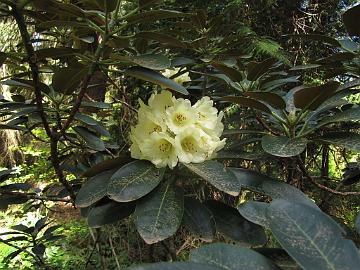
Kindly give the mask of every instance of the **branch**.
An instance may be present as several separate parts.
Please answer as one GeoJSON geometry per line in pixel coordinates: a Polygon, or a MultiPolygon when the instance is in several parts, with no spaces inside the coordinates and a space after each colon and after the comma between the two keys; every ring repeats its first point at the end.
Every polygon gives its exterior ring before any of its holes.
{"type": "Polygon", "coordinates": [[[36,100],[36,105],[46,132],[49,137],[53,137],[53,134],[51,130],[45,114],[44,107],[42,101],[43,98],[40,86],[39,71],[37,60],[37,57],[33,48],[23,15],[17,10],[16,6],[12,6],[12,14],[16,21],[19,28],[26,52],[27,56],[27,60],[30,66],[35,94],[36,100]]]}
{"type": "Polygon", "coordinates": [[[14,192],[8,191],[0,191],[0,195],[20,196],[26,197],[26,198],[38,200],[44,201],[48,201],[65,202],[70,203],[71,201],[72,200],[61,198],[59,198],[51,196],[43,196],[37,195],[33,193],[14,192]]]}
{"type": "Polygon", "coordinates": [[[335,189],[332,189],[321,184],[317,182],[316,181],[312,176],[310,176],[305,167],[305,166],[300,157],[297,157],[297,162],[298,166],[302,172],[305,177],[306,178],[316,186],[318,187],[318,188],[336,195],[345,196],[359,196],[360,194],[360,192],[342,192],[335,189]]]}
{"type": "Polygon", "coordinates": [[[73,201],[75,201],[75,194],[70,184],[69,184],[64,176],[62,169],[61,171],[58,155],[58,150],[57,146],[59,137],[60,137],[58,133],[52,131],[49,124],[47,120],[42,101],[43,98],[40,86],[39,71],[37,59],[34,49],[32,45],[23,14],[17,9],[16,5],[12,5],[12,14],[16,21],[20,31],[25,48],[29,64],[31,71],[36,99],[36,104],[37,108],[42,120],[43,125],[47,135],[50,139],[51,147],[51,160],[56,173],[60,182],[62,183],[69,193],[73,201]]]}

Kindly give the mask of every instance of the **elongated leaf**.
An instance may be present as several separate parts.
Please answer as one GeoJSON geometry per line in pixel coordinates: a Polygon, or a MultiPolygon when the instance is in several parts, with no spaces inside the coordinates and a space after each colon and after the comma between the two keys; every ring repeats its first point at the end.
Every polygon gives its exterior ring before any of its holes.
{"type": "Polygon", "coordinates": [[[244,94],[249,97],[266,102],[267,103],[273,107],[277,109],[285,109],[286,105],[285,101],[278,95],[274,93],[266,92],[245,92],[244,94]]]}
{"type": "Polygon", "coordinates": [[[238,104],[244,106],[256,109],[262,111],[266,113],[271,113],[271,110],[264,104],[254,99],[245,97],[237,96],[225,96],[220,99],[222,100],[227,101],[238,104]]]}
{"type": "Polygon", "coordinates": [[[293,71],[304,70],[317,68],[322,66],[319,64],[307,64],[305,65],[298,65],[291,68],[289,69],[293,71]]]}
{"type": "Polygon", "coordinates": [[[77,127],[73,127],[73,130],[80,135],[81,138],[86,142],[87,146],[95,150],[100,151],[104,151],[105,149],[105,145],[103,141],[93,133],[84,127],[80,126],[75,126],[77,127]]]}
{"type": "Polygon", "coordinates": [[[243,78],[241,72],[236,69],[228,66],[222,63],[218,62],[212,62],[211,65],[215,67],[217,69],[222,72],[229,77],[232,81],[237,82],[242,80],[243,78]]]}
{"type": "Polygon", "coordinates": [[[216,229],[215,228],[215,222],[211,212],[201,203],[195,199],[186,197],[184,203],[184,224],[187,229],[193,234],[198,237],[202,240],[207,242],[211,242],[214,238],[216,229]]]}
{"type": "Polygon", "coordinates": [[[325,214],[308,206],[282,200],[274,200],[268,209],[268,218],[271,230],[275,237],[289,254],[300,264],[303,269],[309,269],[326,270],[330,269],[335,270],[339,269],[346,270],[357,269],[360,265],[360,256],[356,247],[352,241],[345,239],[342,235],[344,231],[335,221],[325,214]]]}
{"type": "Polygon", "coordinates": [[[133,203],[124,203],[110,202],[103,205],[92,208],[89,212],[87,216],[87,221],[89,226],[93,228],[100,227],[104,225],[116,222],[129,216],[134,212],[135,206],[133,203]]]}
{"type": "Polygon", "coordinates": [[[262,227],[251,222],[242,217],[236,209],[227,205],[217,201],[212,200],[206,202],[205,205],[213,214],[215,219],[216,227],[217,231],[227,236],[236,241],[252,246],[262,245],[266,243],[267,239],[264,229],[262,227]]]}
{"type": "Polygon", "coordinates": [[[343,21],[347,31],[348,32],[350,36],[359,36],[360,38],[360,28],[358,22],[358,20],[360,16],[360,4],[357,5],[352,7],[347,10],[343,15],[343,21]]]}
{"type": "Polygon", "coordinates": [[[78,50],[71,48],[65,47],[61,47],[63,48],[43,48],[36,51],[35,52],[38,59],[43,59],[50,58],[57,59],[62,57],[67,56],[73,55],[78,52],[78,50]]]}
{"type": "Polygon", "coordinates": [[[87,67],[66,67],[55,71],[55,72],[52,79],[52,85],[55,91],[65,94],[72,94],[80,84],[82,80],[87,73],[88,71],[87,67]]]}
{"type": "Polygon", "coordinates": [[[291,139],[287,137],[282,136],[278,136],[266,135],[262,137],[262,141],[261,143],[264,150],[265,151],[270,154],[275,156],[282,157],[288,157],[295,156],[301,153],[305,150],[307,143],[307,139],[305,138],[297,138],[291,139]]]}
{"type": "Polygon", "coordinates": [[[360,214],[358,214],[356,218],[355,224],[355,228],[358,234],[360,234],[360,214]]]}
{"type": "Polygon", "coordinates": [[[139,79],[147,81],[152,83],[157,84],[166,89],[170,89],[178,92],[182,94],[187,95],[188,91],[181,85],[172,80],[167,78],[161,74],[152,70],[146,68],[140,67],[131,67],[125,71],[125,75],[131,76],[139,79]]]}
{"type": "Polygon", "coordinates": [[[167,183],[139,202],[136,207],[135,214],[135,224],[139,233],[146,243],[151,244],[161,241],[175,234],[181,223],[183,215],[184,206],[182,190],[169,183],[167,183]]]}
{"type": "Polygon", "coordinates": [[[148,40],[153,40],[158,42],[162,44],[166,44],[170,45],[174,47],[185,48],[187,47],[187,44],[184,42],[172,36],[162,33],[156,32],[152,32],[144,31],[137,34],[136,33],[136,38],[140,38],[148,40]]]}
{"type": "Polygon", "coordinates": [[[116,158],[103,161],[93,166],[89,169],[84,172],[82,176],[85,177],[90,177],[98,174],[108,170],[114,169],[118,169],[122,166],[131,161],[130,157],[129,157],[125,155],[120,155],[120,156],[116,158]]]}
{"type": "Polygon", "coordinates": [[[323,121],[319,122],[319,124],[315,127],[317,128],[321,127],[330,123],[340,122],[349,121],[360,121],[360,107],[355,107],[357,108],[351,108],[336,114],[330,117],[325,118],[323,121]]]}
{"type": "Polygon", "coordinates": [[[252,190],[266,195],[274,199],[282,199],[294,202],[305,204],[316,209],[319,209],[315,203],[311,200],[303,193],[298,189],[292,186],[281,181],[275,180],[264,175],[248,170],[237,168],[230,168],[236,177],[240,185],[244,188],[252,190]]]}
{"type": "Polygon", "coordinates": [[[74,117],[75,119],[80,121],[88,125],[99,125],[99,122],[90,116],[85,114],[80,113],[76,113],[75,117],[74,117]]]}
{"type": "Polygon", "coordinates": [[[279,269],[277,266],[264,256],[250,249],[238,246],[228,244],[220,243],[216,243],[203,246],[199,248],[192,250],[190,254],[190,260],[197,263],[202,263],[216,266],[222,269],[227,270],[237,270],[241,269],[252,270],[274,270],[279,269]]]}
{"type": "Polygon", "coordinates": [[[79,207],[87,207],[93,204],[101,199],[105,196],[107,191],[107,187],[110,181],[112,175],[114,174],[115,170],[109,170],[96,175],[92,177],[83,184],[81,188],[77,194],[75,203],[79,207]]]}
{"type": "Polygon", "coordinates": [[[179,262],[167,263],[161,262],[163,263],[156,263],[137,266],[128,268],[128,270],[223,270],[223,268],[220,268],[212,265],[196,263],[192,262],[179,262]]]}
{"type": "Polygon", "coordinates": [[[208,182],[220,190],[225,192],[233,196],[238,196],[241,188],[234,174],[222,164],[218,162],[210,160],[205,162],[196,164],[197,163],[184,164],[188,169],[208,182]]]}
{"type": "Polygon", "coordinates": [[[156,4],[157,2],[161,2],[161,0],[139,0],[139,8],[145,8],[152,5],[156,4]]]}
{"type": "Polygon", "coordinates": [[[193,16],[193,14],[185,13],[180,12],[171,10],[152,10],[133,15],[127,18],[128,23],[131,24],[139,23],[152,22],[163,19],[173,18],[177,18],[193,16]]]}
{"type": "Polygon", "coordinates": [[[138,65],[143,67],[155,70],[162,70],[170,67],[171,63],[169,59],[169,58],[164,55],[160,54],[144,54],[146,55],[142,55],[131,57],[132,62],[133,62],[138,65]]]}
{"type": "Polygon", "coordinates": [[[107,188],[107,193],[111,199],[120,202],[124,202],[133,201],[138,199],[144,196],[153,190],[161,181],[163,177],[165,170],[156,168],[152,163],[145,161],[137,160],[125,165],[119,169],[112,175],[111,180],[107,188]]]}
{"type": "Polygon", "coordinates": [[[315,139],[318,140],[322,142],[332,144],[348,149],[358,152],[360,152],[360,135],[356,133],[346,132],[333,132],[317,138],[315,139]]]}
{"type": "Polygon", "coordinates": [[[269,71],[270,67],[274,64],[275,64],[276,60],[274,59],[269,58],[260,63],[256,63],[256,64],[251,66],[248,72],[247,79],[251,81],[254,81],[258,79],[264,74],[269,71]]]}
{"type": "Polygon", "coordinates": [[[301,88],[294,92],[294,105],[298,108],[304,109],[315,110],[327,99],[334,94],[340,84],[337,82],[329,82],[325,84],[320,86],[318,86],[301,88]]]}
{"type": "Polygon", "coordinates": [[[238,210],[240,214],[248,220],[256,224],[263,226],[268,227],[268,224],[266,214],[267,209],[270,205],[268,203],[253,201],[248,201],[238,206],[237,207],[238,210]]]}

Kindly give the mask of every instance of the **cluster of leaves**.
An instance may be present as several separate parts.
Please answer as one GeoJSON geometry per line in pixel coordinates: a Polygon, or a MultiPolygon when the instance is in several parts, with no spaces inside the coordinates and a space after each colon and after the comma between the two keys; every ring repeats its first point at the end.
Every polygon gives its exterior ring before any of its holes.
{"type": "MultiPolygon", "coordinates": [[[[306,164],[309,157],[305,151],[312,146],[335,145],[348,150],[360,152],[357,122],[360,118],[360,107],[343,98],[359,92],[359,44],[349,39],[340,40],[318,35],[296,36],[330,44],[334,48],[335,54],[303,66],[288,67],[288,58],[278,43],[257,35],[239,21],[229,26],[225,12],[212,18],[202,10],[183,12],[156,7],[162,1],[150,0],[128,1],[65,1],[47,0],[21,1],[1,0],[0,13],[7,18],[13,18],[20,29],[25,52],[1,52],[0,61],[16,71],[10,77],[2,79],[1,84],[11,87],[12,100],[1,99],[0,113],[4,120],[0,128],[18,130],[36,137],[33,130],[44,129],[47,135],[44,143],[49,144],[51,161],[62,187],[49,188],[48,199],[63,201],[67,195],[80,208],[90,227],[97,228],[132,216],[137,230],[147,244],[160,242],[174,235],[182,225],[195,237],[208,242],[215,241],[217,232],[248,247],[266,246],[269,230],[289,256],[304,269],[356,269],[360,264],[359,252],[353,242],[345,238],[346,231],[297,188],[242,167],[244,160],[270,159],[281,162],[286,158],[299,173],[290,175],[291,181],[309,179],[320,188],[340,194],[356,195],[357,191],[342,192],[317,183],[307,171],[306,164]],[[228,113],[226,134],[229,142],[225,151],[218,153],[218,161],[181,165],[173,171],[155,168],[150,162],[133,160],[129,156],[125,139],[123,148],[117,142],[118,135],[126,137],[126,132],[117,135],[109,132],[113,102],[105,99],[107,89],[112,88],[122,97],[113,103],[133,110],[138,96],[147,96],[159,87],[171,90],[177,95],[188,95],[192,100],[208,94],[228,113]],[[326,74],[319,85],[302,85],[301,73],[312,69],[321,70],[326,74]],[[197,192],[203,187],[209,187],[221,195],[199,199],[197,192]],[[237,199],[248,191],[261,200],[236,205],[237,199]],[[192,81],[182,86],[171,79],[189,71],[192,81]],[[165,77],[159,71],[175,67],[180,69],[172,78],[165,77]],[[66,174],[72,174],[78,179],[73,182],[67,181],[66,174]],[[338,77],[344,77],[348,82],[340,85],[338,77]],[[224,204],[225,198],[234,203],[224,204]],[[237,164],[227,168],[223,164],[237,164]],[[29,65],[22,65],[25,58],[29,65]]],[[[265,248],[256,250],[215,243],[192,251],[189,262],[145,265],[133,269],[240,269],[277,269],[281,264],[272,258],[273,249],[265,248]]],[[[29,245],[36,260],[44,254],[44,243],[56,237],[49,228],[39,239],[37,233],[45,227],[45,218],[32,228],[16,227],[23,238],[10,241],[33,241],[29,245]]],[[[30,199],[45,199],[35,194],[25,194],[30,188],[16,184],[0,188],[2,205],[22,203],[30,199]]],[[[360,5],[344,13],[344,22],[350,35],[359,35],[356,19],[360,5]]],[[[352,189],[359,181],[351,176],[344,186],[352,189]]],[[[0,177],[7,177],[12,171],[2,171],[0,177]]],[[[12,256],[28,249],[20,247],[12,256]]]]}

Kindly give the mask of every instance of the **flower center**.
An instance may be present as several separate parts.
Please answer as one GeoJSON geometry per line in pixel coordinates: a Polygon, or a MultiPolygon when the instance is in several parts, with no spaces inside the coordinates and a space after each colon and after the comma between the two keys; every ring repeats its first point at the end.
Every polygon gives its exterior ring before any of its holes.
{"type": "Polygon", "coordinates": [[[181,144],[183,148],[186,152],[188,152],[192,153],[197,152],[197,150],[196,146],[194,142],[195,141],[190,138],[187,138],[183,140],[181,144]]]}
{"type": "Polygon", "coordinates": [[[172,147],[171,143],[170,143],[166,140],[162,139],[164,140],[161,140],[158,146],[158,147],[160,151],[160,152],[165,153],[169,152],[170,151],[172,147]]]}
{"type": "Polygon", "coordinates": [[[160,126],[159,125],[155,125],[152,131],[153,132],[161,132],[162,130],[160,126]]]}
{"type": "Polygon", "coordinates": [[[182,125],[187,121],[187,117],[183,114],[179,113],[176,113],[174,119],[177,124],[181,126],[182,125]]]}

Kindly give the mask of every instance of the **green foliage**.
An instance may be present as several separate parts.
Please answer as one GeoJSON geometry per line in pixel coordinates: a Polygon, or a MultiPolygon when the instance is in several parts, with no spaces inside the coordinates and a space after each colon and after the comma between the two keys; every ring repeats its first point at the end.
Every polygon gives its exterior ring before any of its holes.
{"type": "MultiPolygon", "coordinates": [[[[0,234],[2,267],[17,268],[24,262],[23,269],[76,269],[125,268],[136,262],[183,258],[183,262],[165,262],[136,266],[129,269],[278,269],[283,266],[277,253],[283,254],[290,266],[308,269],[357,269],[360,264],[358,249],[359,211],[359,165],[351,163],[359,152],[359,128],[360,112],[357,100],[360,72],[358,39],[350,36],[359,34],[359,27],[355,18],[359,17],[359,5],[352,7],[341,15],[349,36],[335,28],[326,34],[345,37],[336,39],[318,32],[302,33],[319,27],[306,21],[308,3],[301,1],[165,1],[148,0],[132,1],[37,1],[0,1],[1,41],[0,63],[3,69],[0,83],[3,94],[0,101],[1,130],[22,132],[24,161],[15,170],[4,168],[0,173],[0,206],[5,220],[0,234]],[[129,131],[136,120],[138,99],[144,100],[159,89],[168,89],[177,97],[187,96],[192,102],[209,95],[217,108],[225,112],[226,148],[203,163],[182,164],[171,170],[157,168],[148,161],[134,160],[129,156],[129,131]],[[76,204],[86,222],[48,222],[52,210],[59,206],[66,207],[76,204]],[[132,234],[126,244],[133,253],[131,260],[121,247],[130,230],[132,234]],[[300,13],[308,24],[299,30],[297,20],[300,13]],[[234,241],[236,245],[220,243],[203,246],[202,242],[234,241]],[[180,83],[174,79],[188,73],[190,81],[180,83]],[[112,260],[107,263],[102,250],[109,251],[112,260]],[[171,68],[177,73],[169,78],[164,75],[171,68]],[[278,37],[287,33],[288,44],[278,37]],[[18,27],[10,32],[9,22],[18,27]],[[148,258],[142,258],[143,247],[148,258]],[[190,252],[188,246],[199,247],[190,252]],[[161,259],[161,247],[166,255],[161,259]]],[[[319,14],[327,14],[333,8],[320,6],[319,14]]]]}

